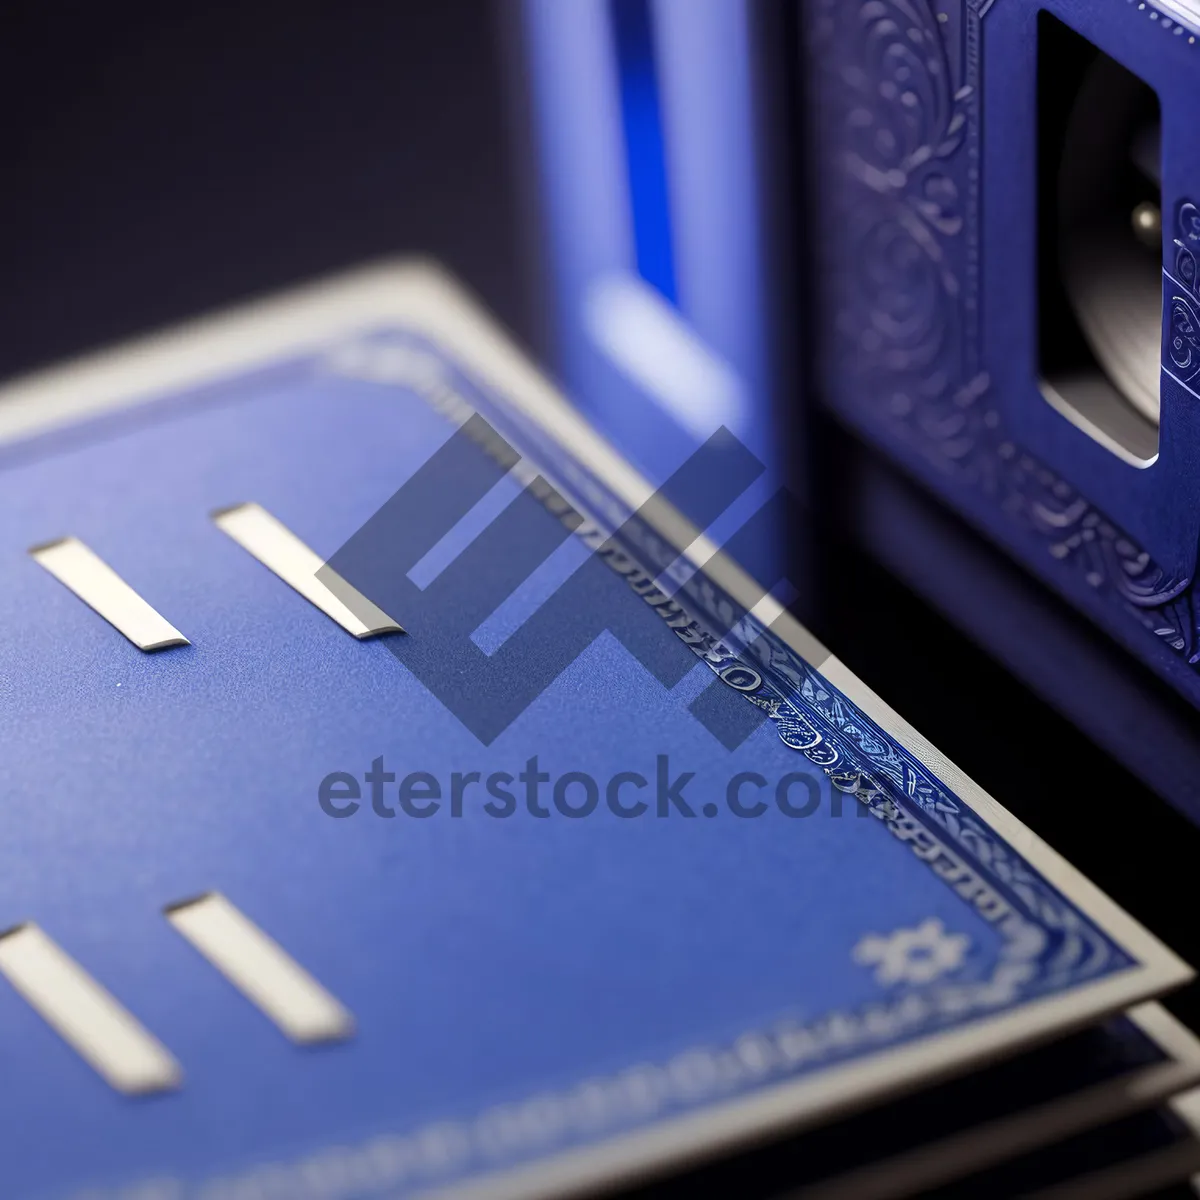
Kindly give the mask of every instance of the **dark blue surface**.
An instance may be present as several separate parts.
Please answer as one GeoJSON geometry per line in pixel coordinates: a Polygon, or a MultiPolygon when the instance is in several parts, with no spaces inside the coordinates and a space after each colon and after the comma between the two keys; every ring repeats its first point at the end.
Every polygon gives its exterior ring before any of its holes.
{"type": "MultiPolygon", "coordinates": [[[[829,778],[765,725],[730,755],[686,708],[713,675],[700,664],[669,692],[604,634],[486,749],[378,642],[357,642],[217,531],[208,514],[234,502],[257,500],[324,556],[334,552],[450,435],[453,427],[410,390],[338,378],[321,361],[283,367],[10,451],[0,477],[1,783],[8,801],[0,887],[0,927],[36,920],[180,1058],[187,1076],[179,1093],[134,1101],[113,1093],[9,988],[0,988],[0,1069],[17,1084],[0,1092],[0,1126],[23,1131],[0,1170],[6,1195],[57,1195],[74,1186],[160,1176],[193,1182],[385,1133],[425,1131],[421,1164],[388,1179],[412,1186],[597,1138],[966,1019],[950,1015],[835,1045],[823,1056],[750,1068],[730,1049],[743,1034],[774,1038],[782,1021],[816,1029],[938,990],[881,985],[852,955],[860,939],[937,919],[971,946],[946,983],[969,994],[998,971],[1007,942],[878,819],[830,816],[829,778]],[[462,819],[330,820],[316,804],[319,780],[338,769],[361,775],[379,755],[394,771],[518,770],[535,753],[545,771],[653,772],[658,754],[695,775],[689,800],[719,805],[717,819],[491,819],[469,801],[462,819]],[[167,925],[163,906],[218,889],[287,948],[356,1015],[359,1034],[349,1044],[312,1050],[291,1046],[167,925]],[[26,556],[28,547],[68,532],[86,541],[194,643],[144,656],[26,556]],[[500,1135],[481,1150],[479,1114],[641,1065],[664,1089],[649,1109],[618,1103],[603,1121],[500,1135]],[[736,820],[724,808],[724,784],[736,771],[811,772],[824,800],[812,820],[736,820]],[[477,1139],[434,1171],[435,1122],[477,1139]]],[[[1086,959],[1066,965],[1054,942],[1010,1003],[1120,971],[1131,961],[1049,890],[1023,919],[1066,921],[1088,948],[1086,959]]],[[[832,705],[858,730],[859,750],[911,773],[918,797],[927,778],[812,672],[814,714],[832,705]]]]}
{"type": "MultiPolygon", "coordinates": [[[[1137,777],[1200,825],[1200,742],[1196,735],[1196,716],[1188,702],[1135,662],[1030,575],[989,546],[926,493],[880,464],[869,460],[856,471],[853,531],[864,547],[917,594],[986,649],[1137,777]]],[[[1013,707],[998,704],[985,688],[991,710],[1016,715],[1013,707]]],[[[1165,927],[1155,925],[1162,936],[1170,936],[1165,927]]],[[[1023,729],[1027,719],[1023,712],[1018,719],[1023,729]]]]}
{"type": "Polygon", "coordinates": [[[842,416],[1186,696],[1200,704],[1200,606],[1195,583],[1200,511],[1200,402],[1194,370],[1182,368],[1185,314],[1197,311],[1195,202],[1200,195],[1200,150],[1193,117],[1200,97],[1200,39],[1151,5],[1117,0],[921,0],[917,3],[811,0],[805,7],[818,126],[810,151],[820,212],[817,241],[822,272],[817,310],[824,328],[823,394],[842,416]],[[1160,454],[1142,470],[1118,458],[1049,405],[1039,385],[1037,246],[1038,14],[1044,8],[1153,86],[1163,113],[1163,279],[1165,306],[1160,454]]]}

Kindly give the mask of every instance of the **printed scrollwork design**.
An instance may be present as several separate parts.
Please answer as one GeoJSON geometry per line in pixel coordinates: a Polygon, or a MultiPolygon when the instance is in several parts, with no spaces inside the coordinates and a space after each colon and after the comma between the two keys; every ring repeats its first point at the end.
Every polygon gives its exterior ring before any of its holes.
{"type": "Polygon", "coordinates": [[[934,365],[943,350],[948,332],[945,296],[958,296],[961,284],[943,251],[940,238],[955,236],[963,227],[960,188],[942,164],[959,150],[967,124],[965,105],[971,89],[953,90],[949,60],[928,6],[921,0],[870,0],[857,13],[863,59],[844,75],[850,97],[845,124],[845,161],[848,172],[875,195],[880,209],[866,222],[856,254],[860,310],[870,314],[857,332],[860,353],[890,372],[920,371],[934,365]]]}
{"type": "Polygon", "coordinates": [[[1170,303],[1168,352],[1181,382],[1191,382],[1200,372],[1200,322],[1192,305],[1185,296],[1176,295],[1171,297],[1170,303]]]}
{"type": "Polygon", "coordinates": [[[1031,456],[1019,452],[1011,443],[1004,443],[998,450],[1009,466],[1004,479],[1009,488],[1008,507],[1019,514],[1044,538],[1049,552],[1057,560],[1075,565],[1090,588],[1113,591],[1141,624],[1193,664],[1200,661],[1200,629],[1189,592],[1191,579],[1168,576],[1153,560],[1150,555],[1064,481],[1031,456]]]}

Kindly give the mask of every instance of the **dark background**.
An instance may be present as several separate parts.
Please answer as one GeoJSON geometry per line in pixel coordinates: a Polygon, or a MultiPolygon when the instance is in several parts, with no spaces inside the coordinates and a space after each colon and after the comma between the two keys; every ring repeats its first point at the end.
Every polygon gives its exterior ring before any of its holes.
{"type": "MultiPolygon", "coordinates": [[[[522,124],[512,6],[503,0],[437,0],[189,6],[121,0],[91,6],[27,2],[0,6],[0,123],[6,167],[0,197],[0,378],[259,294],[386,255],[420,252],[446,263],[526,345],[544,358],[534,186],[522,124]]],[[[1190,892],[1200,861],[1200,832],[857,548],[855,531],[833,512],[811,512],[817,594],[807,618],[838,655],[970,774],[1189,960],[1200,962],[1200,930],[1190,892]]],[[[799,463],[798,479],[831,470],[844,496],[862,471],[892,471],[823,419],[804,416],[813,463],[799,463]]],[[[949,515],[948,529],[1000,574],[1021,572],[949,515]]],[[[1192,988],[1172,1003],[1195,1026],[1200,1015],[1192,988]]],[[[786,401],[792,425],[807,411],[798,391],[786,401]]],[[[1097,632],[1096,653],[1115,652],[1097,632]]]]}
{"type": "Polygon", "coordinates": [[[0,378],[259,293],[376,257],[417,251],[436,257],[462,276],[525,341],[534,335],[529,265],[533,260],[511,87],[504,68],[511,8],[485,0],[361,0],[183,4],[128,0],[93,4],[27,1],[0,5],[0,125],[5,165],[0,204],[0,378]]]}

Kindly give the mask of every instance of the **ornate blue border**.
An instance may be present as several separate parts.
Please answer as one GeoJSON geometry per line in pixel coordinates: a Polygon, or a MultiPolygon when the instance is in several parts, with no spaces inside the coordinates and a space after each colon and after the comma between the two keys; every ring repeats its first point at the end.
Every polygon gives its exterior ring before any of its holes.
{"type": "MultiPolygon", "coordinates": [[[[529,459],[580,512],[576,535],[612,558],[609,563],[715,675],[766,713],[783,742],[820,768],[838,790],[857,799],[939,877],[998,930],[1006,946],[996,976],[980,984],[941,984],[926,990],[929,1007],[922,1027],[932,1028],[967,1011],[1007,1005],[1075,985],[1130,966],[1133,960],[1024,860],[908,750],[891,737],[796,652],[737,604],[709,574],[697,573],[670,596],[653,586],[676,555],[568,450],[459,368],[440,378],[418,370],[403,382],[455,421],[477,411],[529,459]],[[731,615],[742,615],[730,631],[731,615]]],[[[419,336],[399,334],[399,341],[433,358],[442,352],[419,336]]],[[[375,345],[396,346],[396,335],[383,334],[375,345]]],[[[344,350],[334,352],[332,361],[347,361],[344,350]]]]}
{"type": "MultiPolygon", "coordinates": [[[[993,1015],[1050,994],[1061,994],[1130,969],[1137,961],[1069,901],[915,756],[887,733],[778,636],[745,613],[731,633],[719,638],[731,612],[743,611],[711,575],[697,574],[672,598],[650,587],[666,565],[660,555],[672,552],[648,526],[641,532],[624,504],[545,430],[452,363],[455,356],[418,335],[384,328],[338,343],[316,359],[289,360],[252,375],[287,378],[315,369],[410,389],[454,423],[477,411],[523,452],[584,518],[575,533],[604,545],[615,526],[630,530],[610,564],[722,682],[767,713],[782,741],[825,773],[835,789],[859,802],[910,853],[997,931],[1002,946],[993,970],[981,979],[896,987],[860,1008],[797,1016],[786,1013],[729,1041],[689,1047],[666,1061],[634,1063],[610,1075],[591,1077],[557,1090],[517,1097],[476,1113],[436,1121],[415,1130],[378,1133],[299,1157],[233,1168],[232,1174],[200,1180],[157,1176],[145,1182],[181,1198],[231,1194],[263,1177],[300,1191],[322,1163],[356,1181],[354,1194],[399,1196],[409,1184],[423,1188],[542,1158],[555,1151],[592,1143],[674,1116],[993,1015]],[[386,370],[372,370],[370,348],[383,348],[386,370]],[[618,553],[639,567],[616,564],[618,553]],[[391,354],[400,345],[416,353],[391,354]]],[[[245,376],[136,411],[136,420],[153,419],[177,404],[217,403],[244,392],[245,376]]],[[[87,1191],[120,1200],[143,1185],[87,1191]]]]}
{"type": "MultiPolygon", "coordinates": [[[[670,596],[654,586],[676,555],[651,526],[631,517],[627,506],[565,447],[461,368],[428,369],[456,359],[419,335],[381,330],[332,349],[325,366],[343,374],[408,387],[457,424],[477,412],[527,458],[517,466],[544,477],[573,506],[572,526],[721,681],[765,712],[782,741],[826,774],[834,788],[855,801],[997,932],[1002,946],[994,966],[984,978],[899,987],[856,1010],[826,1012],[801,1020],[785,1015],[775,1023],[746,1031],[732,1043],[691,1048],[667,1063],[650,1063],[634,1069],[665,1080],[703,1064],[712,1088],[688,1098],[670,1097],[666,1083],[662,1103],[632,1122],[633,1127],[816,1069],[845,1062],[1125,971],[1137,961],[1067,899],[914,755],[884,730],[781,638],[750,615],[708,573],[697,573],[670,596]],[[371,347],[399,371],[371,369],[371,347]],[[400,344],[413,354],[389,354],[400,344]]],[[[546,1098],[524,1098],[473,1119],[442,1123],[436,1128],[452,1132],[463,1159],[448,1170],[457,1177],[480,1167],[480,1132],[546,1098]]],[[[581,1137],[562,1130],[539,1151],[593,1141],[600,1131],[581,1137]]],[[[573,1092],[553,1098],[558,1109],[570,1110],[573,1092]]],[[[579,1086],[595,1089],[615,1081],[593,1080],[579,1086]]],[[[406,1145],[428,1131],[402,1135],[406,1145]]]]}

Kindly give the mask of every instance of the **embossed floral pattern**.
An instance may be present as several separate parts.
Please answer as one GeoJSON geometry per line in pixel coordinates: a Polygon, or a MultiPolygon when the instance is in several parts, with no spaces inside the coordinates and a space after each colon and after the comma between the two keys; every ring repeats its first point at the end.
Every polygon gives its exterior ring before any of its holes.
{"type": "MultiPolygon", "coordinates": [[[[1040,537],[1049,556],[1075,568],[1088,587],[1113,602],[1193,666],[1200,664],[1200,609],[1190,577],[1174,577],[1088,499],[1006,435],[1001,415],[990,401],[990,380],[978,359],[978,243],[979,43],[983,17],[993,0],[961,0],[962,54],[952,54],[946,39],[948,5],[922,0],[812,0],[813,40],[827,82],[822,89],[845,184],[836,219],[852,240],[836,252],[852,261],[834,265],[841,299],[834,319],[846,371],[861,381],[860,399],[938,467],[991,495],[998,509],[1040,537]]],[[[1197,291],[1200,209],[1190,202],[1179,207],[1166,351],[1172,373],[1186,385],[1200,378],[1200,295],[1197,291]]]]}

